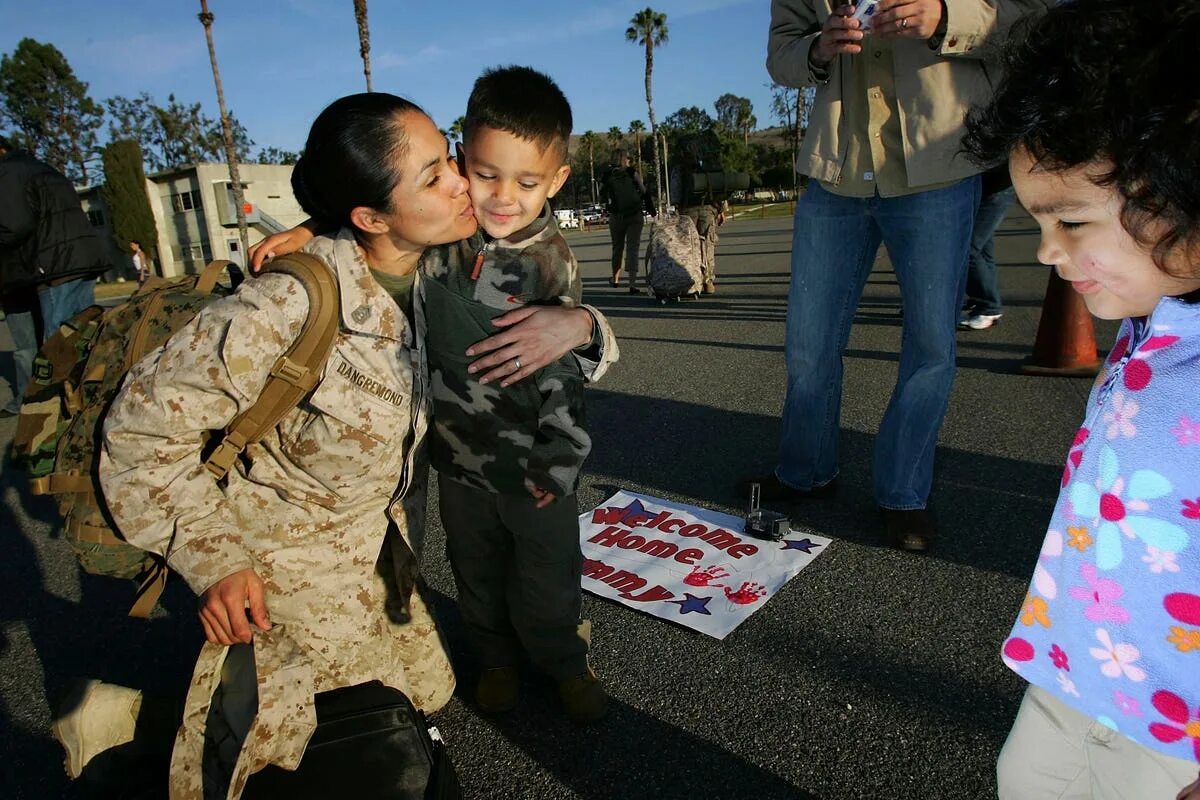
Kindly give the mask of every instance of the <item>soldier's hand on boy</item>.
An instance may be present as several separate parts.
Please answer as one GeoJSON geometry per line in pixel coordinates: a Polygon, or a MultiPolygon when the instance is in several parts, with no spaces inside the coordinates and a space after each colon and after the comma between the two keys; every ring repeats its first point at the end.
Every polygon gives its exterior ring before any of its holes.
{"type": "Polygon", "coordinates": [[[527,483],[527,487],[533,497],[537,500],[536,507],[539,509],[544,508],[553,503],[556,498],[555,494],[536,486],[527,483]]]}
{"type": "Polygon", "coordinates": [[[253,569],[247,568],[231,574],[213,584],[201,595],[199,616],[208,641],[218,644],[229,645],[252,642],[253,633],[250,622],[263,630],[269,630],[271,626],[265,598],[264,583],[253,569]]]}
{"type": "Polygon", "coordinates": [[[1175,800],[1200,800],[1200,777],[1197,780],[1180,790],[1175,800]]]}
{"type": "Polygon", "coordinates": [[[492,319],[492,324],[503,330],[471,346],[465,353],[468,357],[480,356],[467,368],[470,374],[483,374],[478,378],[482,385],[499,379],[501,386],[508,386],[524,378],[576,348],[584,346],[592,339],[594,319],[585,309],[556,306],[527,305],[492,319]],[[559,323],[566,319],[563,315],[567,315],[578,323],[578,337],[564,338],[561,334],[564,329],[559,323]]]}

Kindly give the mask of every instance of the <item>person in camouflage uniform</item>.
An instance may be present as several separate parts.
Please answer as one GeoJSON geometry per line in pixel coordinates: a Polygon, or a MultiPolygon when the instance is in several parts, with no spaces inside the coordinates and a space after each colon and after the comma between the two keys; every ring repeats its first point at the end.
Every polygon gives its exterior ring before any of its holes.
{"type": "MultiPolygon", "coordinates": [[[[292,178],[298,201],[315,219],[343,227],[336,235],[317,237],[305,249],[327,262],[341,286],[340,330],[322,378],[309,397],[258,444],[251,445],[223,485],[212,480],[199,460],[205,432],[223,427],[256,399],[272,366],[293,341],[307,316],[308,296],[296,279],[278,273],[263,275],[206,308],[159,351],[134,366],[107,419],[99,472],[111,513],[130,542],[161,554],[201,598],[201,618],[208,640],[198,658],[172,759],[171,797],[238,796],[250,774],[270,763],[294,769],[316,724],[313,694],[376,679],[405,692],[419,709],[436,712],[451,696],[455,680],[436,626],[413,583],[423,526],[427,474],[424,457],[430,393],[420,279],[414,273],[426,244],[460,240],[476,231],[464,181],[445,155],[445,140],[419,107],[392,95],[373,93],[341,98],[319,115],[292,178]],[[412,275],[408,290],[391,293],[380,282],[412,275]]],[[[578,318],[562,316],[555,333],[565,341],[579,340],[578,318]]],[[[610,329],[588,322],[603,339],[610,329]]]]}
{"type": "Polygon", "coordinates": [[[549,77],[528,68],[512,67],[485,72],[474,85],[464,123],[465,162],[475,213],[483,228],[473,260],[443,249],[426,254],[422,267],[430,328],[428,337],[434,422],[430,460],[439,473],[440,509],[463,618],[480,653],[483,669],[475,698],[486,713],[511,709],[517,700],[517,663],[523,649],[537,667],[556,680],[568,715],[584,722],[604,715],[607,699],[587,661],[591,627],[582,620],[581,555],[575,494],[582,465],[592,446],[584,418],[582,374],[575,361],[563,357],[524,380],[501,389],[480,383],[468,370],[462,351],[474,339],[487,332],[497,311],[530,304],[579,304],[582,293],[578,266],[547,203],[570,174],[564,158],[572,123],[569,102],[549,77]]]}
{"type": "Polygon", "coordinates": [[[670,193],[680,207],[680,214],[689,217],[695,223],[701,244],[702,284],[699,290],[705,294],[715,294],[715,259],[719,227],[725,220],[723,204],[710,189],[694,190],[691,176],[705,171],[704,144],[699,136],[689,136],[681,141],[681,161],[670,175],[670,193]]]}

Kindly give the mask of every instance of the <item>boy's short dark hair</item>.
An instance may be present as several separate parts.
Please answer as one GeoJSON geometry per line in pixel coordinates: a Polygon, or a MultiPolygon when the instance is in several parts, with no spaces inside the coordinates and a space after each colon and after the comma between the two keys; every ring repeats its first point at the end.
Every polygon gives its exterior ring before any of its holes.
{"type": "Polygon", "coordinates": [[[1200,245],[1200,60],[1196,51],[1200,38],[1200,14],[1195,3],[1130,3],[1126,0],[1074,0],[1025,22],[1023,34],[1015,36],[1005,57],[1005,74],[990,105],[970,112],[963,146],[968,155],[982,165],[998,161],[1023,148],[1040,167],[1054,172],[1098,164],[1092,179],[1098,186],[1111,187],[1124,198],[1120,222],[1135,240],[1149,249],[1160,270],[1176,247],[1193,254],[1200,245]]]}
{"type": "Polygon", "coordinates": [[[542,73],[527,67],[508,66],[486,70],[476,81],[468,101],[463,130],[464,140],[469,141],[474,132],[482,127],[497,129],[534,142],[544,150],[551,146],[556,147],[561,160],[565,162],[573,123],[571,108],[565,96],[552,79],[542,73]]]}

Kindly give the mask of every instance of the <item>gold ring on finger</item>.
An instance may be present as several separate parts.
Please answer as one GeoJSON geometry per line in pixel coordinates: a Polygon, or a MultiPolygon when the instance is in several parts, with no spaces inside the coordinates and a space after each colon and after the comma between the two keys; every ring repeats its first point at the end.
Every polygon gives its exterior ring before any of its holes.
{"type": "Polygon", "coordinates": [[[519,371],[521,368],[521,363],[519,357],[514,357],[513,361],[514,361],[515,368],[519,371]]]}

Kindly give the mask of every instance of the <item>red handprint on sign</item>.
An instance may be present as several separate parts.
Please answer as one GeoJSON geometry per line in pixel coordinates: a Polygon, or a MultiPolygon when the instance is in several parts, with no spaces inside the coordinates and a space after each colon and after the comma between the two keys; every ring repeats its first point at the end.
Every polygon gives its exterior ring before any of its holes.
{"type": "Polygon", "coordinates": [[[726,596],[732,603],[743,605],[750,604],[756,602],[766,595],[767,591],[765,587],[760,584],[752,582],[744,582],[740,588],[734,591],[727,587],[724,590],[726,596]]]}
{"type": "Polygon", "coordinates": [[[721,587],[723,584],[712,582],[730,575],[724,568],[718,565],[703,568],[697,567],[682,580],[687,585],[702,587],[710,586],[715,587],[721,587]]]}

